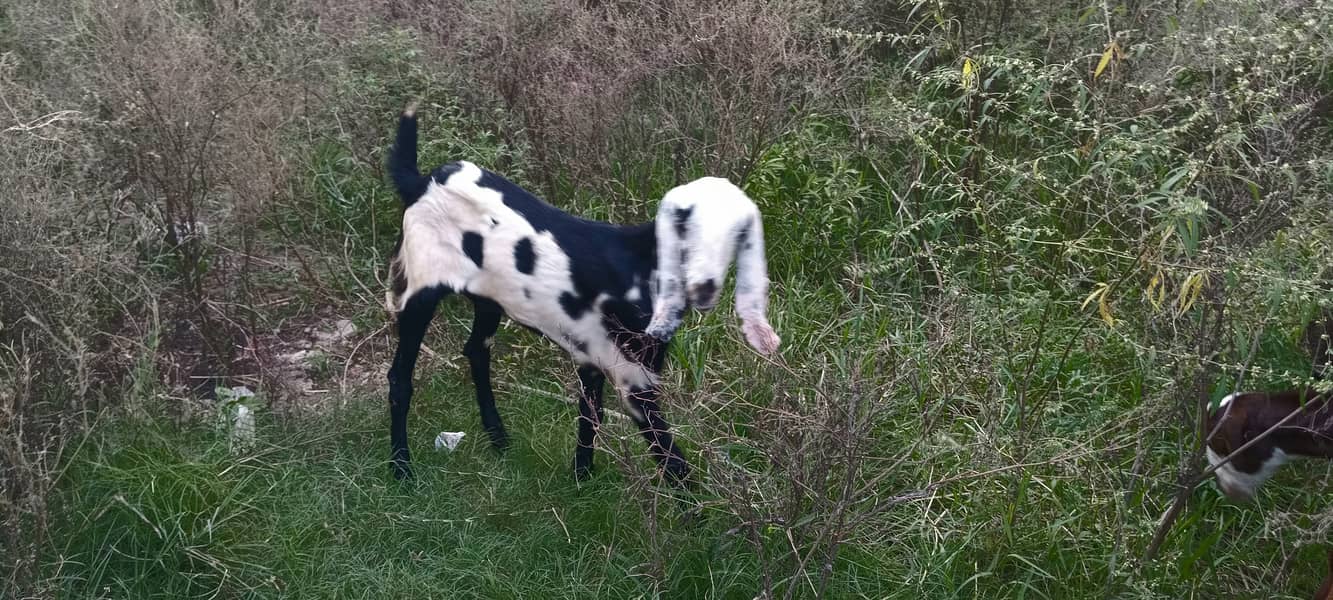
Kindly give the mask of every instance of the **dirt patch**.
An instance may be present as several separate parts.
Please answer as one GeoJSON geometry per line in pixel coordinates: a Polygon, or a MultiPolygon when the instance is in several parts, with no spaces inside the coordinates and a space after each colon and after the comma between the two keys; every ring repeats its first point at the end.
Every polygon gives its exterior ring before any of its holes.
{"type": "Polygon", "coordinates": [[[287,319],[278,327],[262,333],[236,336],[235,353],[230,365],[223,366],[207,359],[210,354],[202,345],[201,337],[188,322],[183,320],[179,331],[173,331],[159,356],[159,371],[170,396],[175,418],[185,420],[212,415],[216,401],[216,388],[243,385],[256,391],[263,406],[280,416],[291,417],[326,411],[332,403],[344,404],[349,397],[381,387],[392,350],[392,335],[387,325],[373,329],[356,325],[352,320],[338,315],[321,312],[287,319]]]}
{"type": "Polygon", "coordinates": [[[362,391],[381,386],[391,341],[387,325],[371,330],[358,327],[349,319],[330,317],[291,324],[280,331],[259,337],[257,355],[263,357],[262,385],[270,408],[278,413],[290,416],[322,411],[332,403],[345,403],[348,397],[362,391]]]}

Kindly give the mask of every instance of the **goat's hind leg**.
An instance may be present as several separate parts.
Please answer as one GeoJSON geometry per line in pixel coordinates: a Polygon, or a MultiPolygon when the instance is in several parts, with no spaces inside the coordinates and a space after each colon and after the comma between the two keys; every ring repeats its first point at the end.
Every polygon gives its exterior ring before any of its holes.
{"type": "Polygon", "coordinates": [[[420,290],[409,299],[397,318],[398,342],[392,366],[388,374],[389,393],[391,452],[391,466],[395,478],[400,480],[411,478],[410,453],[408,448],[406,423],[413,392],[413,374],[424,335],[440,300],[449,292],[443,286],[420,290]]]}
{"type": "Polygon", "coordinates": [[[603,394],[605,375],[595,367],[588,365],[582,365],[577,370],[580,383],[580,397],[578,401],[579,418],[578,423],[578,435],[573,468],[576,479],[585,481],[593,472],[593,459],[596,434],[604,421],[603,394]]]}
{"type": "Polygon", "coordinates": [[[504,312],[497,303],[482,297],[469,295],[474,307],[474,318],[471,333],[464,347],[463,353],[469,361],[471,377],[475,388],[476,398],[483,427],[489,435],[493,446],[496,450],[505,450],[509,445],[508,435],[496,408],[490,377],[490,369],[491,359],[490,348],[504,312]]]}

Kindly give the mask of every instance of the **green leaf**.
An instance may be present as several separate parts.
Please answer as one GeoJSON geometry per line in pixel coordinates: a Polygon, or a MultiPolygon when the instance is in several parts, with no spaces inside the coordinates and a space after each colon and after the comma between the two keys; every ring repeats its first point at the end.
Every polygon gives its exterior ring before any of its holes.
{"type": "Polygon", "coordinates": [[[1093,14],[1099,10],[1099,5],[1094,3],[1085,8],[1080,14],[1077,20],[1078,25],[1083,25],[1087,23],[1093,14]]]}

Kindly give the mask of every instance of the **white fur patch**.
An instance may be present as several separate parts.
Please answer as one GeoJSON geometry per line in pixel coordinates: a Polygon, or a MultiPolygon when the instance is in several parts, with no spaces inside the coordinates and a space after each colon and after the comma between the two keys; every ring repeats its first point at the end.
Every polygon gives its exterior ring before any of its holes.
{"type": "Polygon", "coordinates": [[[467,291],[496,301],[511,319],[538,330],[566,350],[579,364],[592,364],[604,371],[623,399],[631,387],[647,387],[656,383],[656,376],[644,366],[627,360],[602,327],[598,305],[607,298],[602,296],[576,320],[569,317],[559,301],[563,293],[576,293],[571,280],[570,260],[549,232],[538,233],[526,219],[503,203],[501,192],[478,185],[483,170],[470,162],[460,161],[461,168],[450,176],[444,184],[431,180],[423,196],[405,211],[403,219],[403,242],[398,259],[407,283],[406,291],[397,300],[396,310],[401,311],[410,297],[424,288],[443,285],[454,291],[467,291]],[[521,273],[515,268],[514,246],[524,238],[530,239],[536,259],[532,274],[521,273]],[[462,250],[462,237],[467,231],[482,235],[482,266],[478,267],[462,250]]]}
{"type": "MultiPolygon", "coordinates": [[[[1226,495],[1235,499],[1246,500],[1253,498],[1258,488],[1274,474],[1278,468],[1289,461],[1289,456],[1279,448],[1274,448],[1272,456],[1262,463],[1258,472],[1251,474],[1240,471],[1230,462],[1219,467],[1214,473],[1221,488],[1226,495]]],[[[1206,447],[1206,453],[1210,465],[1216,465],[1221,462],[1223,457],[1218,455],[1211,447],[1206,447]]]]}
{"type": "Polygon", "coordinates": [[[642,299],[640,291],[640,281],[636,275],[632,280],[631,285],[625,295],[625,300],[632,302],[637,302],[642,299]]]}

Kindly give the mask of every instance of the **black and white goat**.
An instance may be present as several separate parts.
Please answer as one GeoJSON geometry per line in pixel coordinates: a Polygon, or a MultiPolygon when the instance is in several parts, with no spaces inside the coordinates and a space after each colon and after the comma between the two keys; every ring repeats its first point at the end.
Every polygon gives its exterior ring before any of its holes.
{"type": "Polygon", "coordinates": [[[706,311],[714,305],[733,257],[738,263],[737,305],[747,339],[761,353],[773,352],[780,341],[766,320],[768,284],[758,209],[737,187],[721,179],[705,178],[674,189],[665,196],[656,222],[622,227],[572,216],[546,203],[501,176],[465,161],[452,162],[422,176],[417,167],[417,123],[412,106],[400,116],[396,142],[389,156],[389,171],[404,205],[402,234],[390,265],[392,288],[386,297],[389,310],[397,314],[398,346],[388,375],[393,473],[399,478],[411,477],[406,421],[411,400],[413,371],[423,337],[440,299],[454,292],[468,297],[474,306],[472,330],[462,352],[469,361],[482,423],[496,448],[508,446],[507,434],[495,406],[490,380],[490,345],[504,314],[559,344],[575,360],[581,389],[574,471],[582,479],[592,471],[594,438],[603,416],[602,391],[608,378],[648,443],[652,455],[670,478],[684,481],[690,470],[661,413],[658,381],[670,339],[689,304],[706,311]]]}

